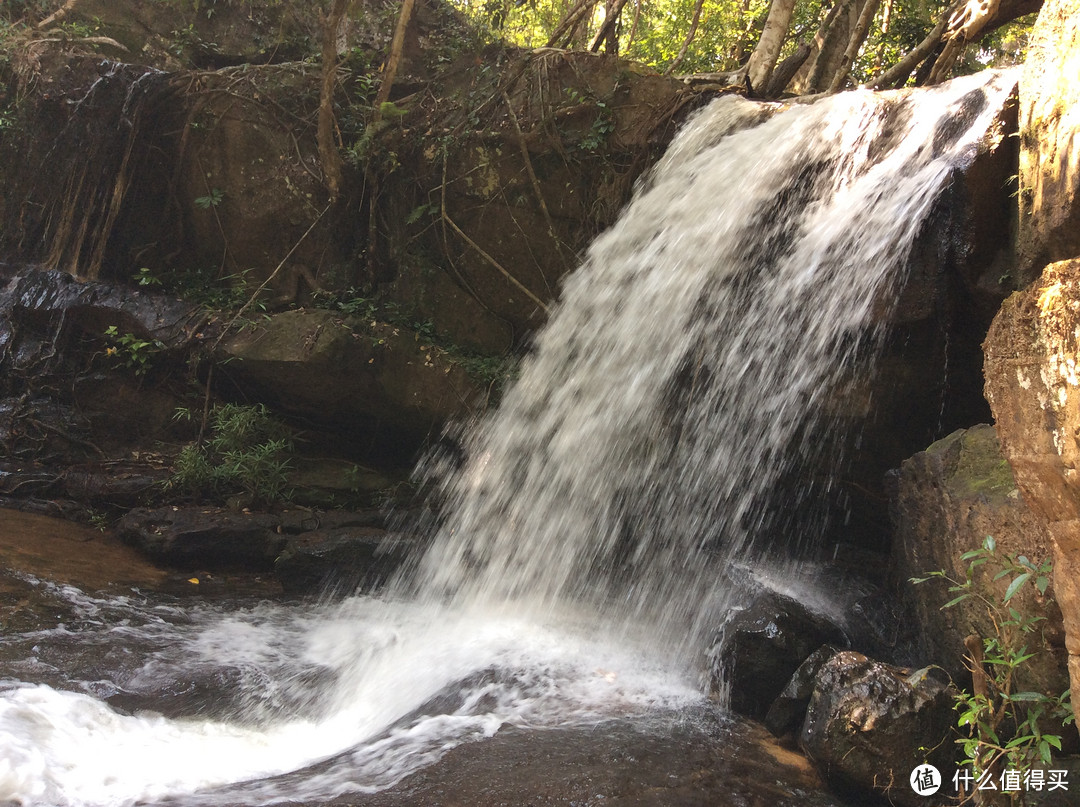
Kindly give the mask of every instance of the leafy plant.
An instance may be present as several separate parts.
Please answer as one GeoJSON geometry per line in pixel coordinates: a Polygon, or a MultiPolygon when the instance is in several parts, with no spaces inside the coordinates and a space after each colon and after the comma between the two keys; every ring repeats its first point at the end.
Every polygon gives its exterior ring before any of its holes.
{"type": "Polygon", "coordinates": [[[934,578],[946,581],[954,597],[943,605],[943,610],[971,600],[984,607],[993,627],[993,634],[969,645],[968,666],[972,673],[973,691],[961,690],[957,696],[958,726],[967,729],[968,735],[958,740],[965,757],[964,762],[979,777],[986,772],[1003,768],[1025,772],[1037,763],[1050,764],[1054,749],[1061,750],[1061,736],[1042,732],[1045,718],[1052,717],[1064,726],[1074,721],[1069,690],[1055,696],[1035,691],[1017,691],[1017,679],[1035,654],[1028,649],[1044,617],[1021,612],[1012,604],[1019,593],[1029,587],[1045,597],[1051,581],[1051,560],[1036,564],[1023,555],[1013,556],[1000,553],[992,536],[987,536],[980,548],[964,553],[960,558],[968,564],[964,580],[956,580],[944,571],[935,571],[924,577],[910,579],[917,584],[934,578]],[[985,566],[984,573],[996,569],[991,581],[1007,581],[1004,593],[999,596],[977,582],[977,570],[985,566]]]}
{"type": "Polygon", "coordinates": [[[112,325],[105,330],[104,335],[111,344],[105,351],[106,356],[113,357],[124,366],[134,371],[135,375],[142,376],[147,372],[154,358],[165,347],[160,341],[141,338],[129,332],[120,333],[117,326],[112,325]]]}
{"type": "Polygon", "coordinates": [[[224,192],[217,187],[209,191],[208,195],[198,197],[194,199],[194,204],[201,209],[207,210],[213,207],[217,207],[224,199],[224,192]]]}
{"type": "Polygon", "coordinates": [[[159,286],[163,283],[160,278],[153,274],[152,270],[146,267],[142,267],[131,277],[138,285],[147,287],[152,286],[159,286]]]}
{"type": "MultiPolygon", "coordinates": [[[[211,409],[208,425],[210,437],[203,444],[193,443],[183,447],[174,460],[172,473],[166,484],[167,488],[187,491],[198,498],[205,494],[226,495],[242,493],[261,503],[273,503],[287,498],[288,479],[295,442],[291,430],[274,416],[265,405],[222,404],[211,409]]],[[[182,408],[176,411],[176,420],[194,420],[191,410],[182,408]]]]}

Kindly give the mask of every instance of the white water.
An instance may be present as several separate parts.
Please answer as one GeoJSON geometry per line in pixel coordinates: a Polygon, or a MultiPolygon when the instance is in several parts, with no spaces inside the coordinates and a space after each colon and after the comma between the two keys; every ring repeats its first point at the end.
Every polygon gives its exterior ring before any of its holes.
{"type": "Polygon", "coordinates": [[[593,246],[500,410],[466,438],[467,464],[442,484],[450,515],[428,554],[387,599],[354,598],[333,606],[180,609],[139,599],[106,600],[63,588],[52,592],[80,614],[76,624],[1,641],[24,654],[4,669],[11,679],[0,694],[0,802],[42,805],[126,805],[178,796],[186,803],[310,800],[386,787],[463,741],[493,734],[503,723],[541,728],[679,708],[700,699],[694,660],[701,636],[726,608],[727,590],[717,583],[726,564],[744,558],[764,520],[763,504],[795,455],[814,455],[813,426],[834,384],[877,337],[872,315],[888,308],[913,237],[951,172],[970,158],[1013,81],[982,76],[907,96],[855,92],[766,114],[737,98],[720,99],[690,121],[619,223],[593,246]],[[182,718],[116,711],[100,699],[114,695],[153,694],[228,674],[215,688],[233,697],[182,718]],[[84,674],[80,648],[109,647],[107,669],[84,674]]]}

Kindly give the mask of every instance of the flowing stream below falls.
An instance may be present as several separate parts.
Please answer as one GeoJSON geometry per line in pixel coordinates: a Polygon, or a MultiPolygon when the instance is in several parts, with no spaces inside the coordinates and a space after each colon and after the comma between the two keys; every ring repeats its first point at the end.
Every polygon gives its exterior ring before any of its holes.
{"type": "MultiPolygon", "coordinates": [[[[143,587],[97,589],[22,572],[9,574],[10,589],[34,593],[42,619],[6,625],[0,643],[0,803],[31,805],[230,804],[311,803],[347,798],[349,803],[484,803],[480,794],[525,793],[541,804],[700,803],[709,786],[708,804],[832,804],[827,795],[808,793],[801,769],[705,697],[707,639],[740,600],[733,567],[754,569],[767,548],[761,534],[778,526],[770,495],[793,464],[838,462],[823,405],[834,387],[874,354],[913,239],[951,174],[970,160],[1016,80],[1008,74],[985,74],[914,93],[847,92],[806,105],[768,106],[722,97],[691,118],[615,226],[594,243],[498,411],[460,436],[464,462],[432,458],[421,469],[443,513],[426,550],[381,595],[289,604],[254,598],[178,598],[143,587]],[[668,787],[667,800],[614,801],[619,771],[639,778],[641,794],[668,787]],[[521,773],[529,758],[550,760],[550,771],[521,773]],[[701,789],[681,803],[677,790],[696,776],[701,789]],[[572,786],[565,781],[570,760],[584,767],[572,786]]],[[[810,537],[822,525],[810,518],[796,526],[810,537]]]]}

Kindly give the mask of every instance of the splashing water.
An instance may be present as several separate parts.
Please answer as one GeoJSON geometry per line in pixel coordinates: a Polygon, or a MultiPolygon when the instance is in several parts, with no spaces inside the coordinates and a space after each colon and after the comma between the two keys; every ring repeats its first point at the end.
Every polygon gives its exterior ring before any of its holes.
{"type": "Polygon", "coordinates": [[[500,409],[465,438],[467,462],[441,485],[449,514],[427,553],[385,598],[354,597],[337,604],[182,608],[140,597],[96,598],[65,587],[47,589],[76,616],[56,629],[0,637],[4,681],[0,695],[0,802],[59,805],[125,805],[183,797],[183,804],[313,800],[387,787],[465,740],[492,735],[504,724],[541,728],[668,710],[700,702],[693,663],[702,637],[726,606],[722,569],[749,556],[764,522],[769,495],[795,459],[817,453],[814,437],[833,386],[876,345],[913,240],[951,173],[968,162],[1015,82],[1008,74],[989,74],[914,93],[847,93],[789,109],[721,97],[689,122],[618,223],[593,246],[500,409]],[[203,680],[214,697],[192,700],[173,717],[146,710],[203,680]],[[88,666],[83,657],[97,647],[108,662],[88,666]]]}

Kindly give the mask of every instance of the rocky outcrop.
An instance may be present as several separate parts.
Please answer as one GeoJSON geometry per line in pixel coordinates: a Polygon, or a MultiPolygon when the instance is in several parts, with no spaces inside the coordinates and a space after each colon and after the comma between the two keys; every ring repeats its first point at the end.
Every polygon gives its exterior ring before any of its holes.
{"type": "Polygon", "coordinates": [[[357,590],[370,590],[385,582],[407,558],[416,541],[408,536],[386,532],[381,514],[369,511],[318,511],[299,508],[274,512],[251,512],[211,506],[172,506],[157,508],[133,508],[117,524],[117,536],[158,563],[182,570],[219,573],[236,569],[272,571],[286,592],[297,594],[350,594],[357,590]]]}
{"type": "Polygon", "coordinates": [[[1023,496],[1044,523],[1053,543],[1054,587],[1063,618],[1073,687],[1080,687],[1080,475],[1080,379],[1077,374],[1080,349],[1080,259],[1050,265],[1036,284],[1010,297],[995,320],[986,340],[986,393],[993,409],[1004,455],[1008,458],[1023,496]]]}
{"type": "Polygon", "coordinates": [[[416,541],[391,534],[377,526],[342,526],[334,528],[311,531],[291,539],[274,562],[274,574],[287,592],[320,594],[331,592],[349,593],[375,589],[388,580],[407,559],[416,541]]]}
{"type": "Polygon", "coordinates": [[[1080,155],[1080,4],[1075,0],[1047,0],[1036,23],[1021,85],[1020,225],[1019,244],[1021,268],[1028,276],[1042,273],[1035,282],[1006,300],[984,342],[986,390],[1003,450],[1026,502],[1045,522],[1053,544],[1055,593],[1062,612],[1074,692],[1080,687],[1080,468],[1077,364],[1080,359],[1080,226],[1080,155]]]}
{"type": "Polygon", "coordinates": [[[1076,0],[1046,0],[1032,33],[1020,85],[1020,204],[1021,224],[1019,246],[1021,268],[1027,278],[1035,276],[1049,262],[1080,256],[1080,74],[1080,2],[1076,0]]]}
{"type": "Polygon", "coordinates": [[[923,805],[926,801],[909,787],[908,779],[915,767],[928,761],[944,771],[951,767],[953,748],[950,735],[953,719],[953,695],[948,676],[932,667],[912,672],[878,662],[852,651],[841,651],[832,656],[819,670],[799,738],[800,745],[833,787],[843,793],[875,793],[898,805],[923,805]]]}
{"type": "Polygon", "coordinates": [[[1006,103],[968,168],[955,173],[928,216],[909,256],[904,283],[893,305],[881,307],[879,325],[888,335],[872,372],[840,383],[826,404],[840,421],[821,441],[858,432],[860,449],[852,453],[850,470],[832,482],[837,503],[833,520],[836,543],[871,546],[889,531],[880,483],[885,473],[944,433],[991,418],[981,392],[982,340],[1001,302],[1016,287],[1012,271],[1013,204],[1007,193],[1016,158],[1016,106],[1006,103]]]}
{"type": "Polygon", "coordinates": [[[320,425],[336,427],[339,433],[352,433],[385,446],[385,454],[391,454],[395,444],[409,447],[398,459],[405,461],[427,435],[437,434],[444,422],[469,412],[469,406],[483,404],[483,391],[460,365],[452,361],[444,351],[413,333],[390,325],[361,322],[320,310],[296,310],[275,315],[236,334],[221,345],[223,368],[233,382],[278,410],[320,425]]]}
{"type": "MultiPolygon", "coordinates": [[[[905,461],[892,477],[891,510],[895,527],[891,565],[895,588],[904,593],[916,630],[917,656],[945,667],[958,683],[965,684],[970,677],[963,663],[966,637],[973,632],[986,639],[997,635],[987,607],[974,598],[945,609],[941,608],[955,596],[944,579],[931,579],[914,586],[908,581],[941,570],[954,580],[965,581],[968,563],[961,555],[982,546],[985,536],[994,536],[998,552],[1006,556],[1027,555],[1036,565],[1051,555],[1051,543],[1043,521],[1027,505],[1000,450],[994,428],[985,425],[957,431],[905,461]]],[[[1041,613],[1047,616],[1038,633],[1032,635],[1030,649],[1037,654],[1020,671],[1023,689],[1058,693],[1069,687],[1061,617],[1051,590],[1042,598],[1029,586],[1011,601],[1024,613],[1041,613]]],[[[1000,603],[1011,579],[993,580],[999,569],[979,568],[974,579],[980,591],[1000,603]]]]}
{"type": "Polygon", "coordinates": [[[234,512],[217,508],[189,508],[167,507],[154,510],[136,508],[127,513],[118,525],[117,532],[122,540],[136,547],[153,560],[167,565],[185,568],[218,568],[241,567],[252,569],[269,569],[275,557],[286,543],[281,531],[281,518],[273,514],[234,512]]]}

